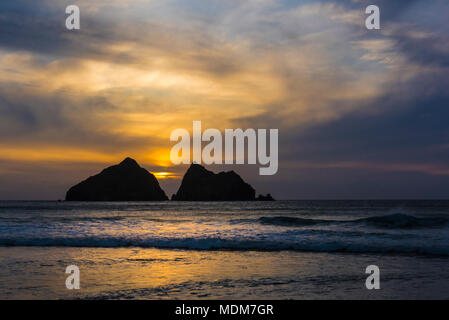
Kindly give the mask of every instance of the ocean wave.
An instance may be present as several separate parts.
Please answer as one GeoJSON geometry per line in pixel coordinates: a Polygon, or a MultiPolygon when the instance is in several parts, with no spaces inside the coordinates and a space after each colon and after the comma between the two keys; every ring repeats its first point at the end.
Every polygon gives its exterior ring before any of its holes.
{"type": "Polygon", "coordinates": [[[421,218],[409,215],[399,213],[390,215],[370,217],[357,220],[359,222],[365,223],[369,225],[381,227],[386,228],[397,228],[401,229],[418,228],[431,228],[442,227],[448,224],[449,219],[446,217],[431,217],[421,218]]]}
{"type": "Polygon", "coordinates": [[[328,224],[338,222],[342,222],[340,221],[330,220],[326,220],[310,219],[293,217],[283,216],[278,216],[274,217],[262,217],[256,220],[260,223],[263,224],[267,224],[279,226],[308,226],[320,224],[328,224]]]}
{"type": "Polygon", "coordinates": [[[279,226],[294,227],[298,227],[315,225],[334,224],[362,224],[375,227],[394,229],[404,229],[427,228],[434,228],[443,227],[447,225],[449,221],[448,217],[428,217],[422,218],[400,213],[386,215],[369,217],[353,220],[333,220],[311,219],[284,216],[268,217],[262,217],[256,220],[260,223],[279,226]]]}
{"type": "Polygon", "coordinates": [[[91,237],[39,237],[34,238],[0,238],[0,246],[7,247],[25,246],[54,247],[100,247],[104,248],[137,247],[165,249],[206,250],[261,251],[288,251],[342,253],[362,253],[385,254],[411,254],[426,255],[449,256],[449,245],[445,243],[438,244],[426,242],[421,242],[369,241],[355,241],[316,239],[302,239],[295,241],[279,241],[263,239],[224,239],[212,237],[198,238],[157,238],[91,237]]]}

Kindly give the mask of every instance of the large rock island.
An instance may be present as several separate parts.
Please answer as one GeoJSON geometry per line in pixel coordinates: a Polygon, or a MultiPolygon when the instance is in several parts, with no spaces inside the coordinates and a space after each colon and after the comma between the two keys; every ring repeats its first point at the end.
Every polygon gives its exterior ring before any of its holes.
{"type": "Polygon", "coordinates": [[[176,194],[173,195],[172,200],[185,201],[250,201],[255,200],[255,190],[238,175],[234,171],[215,173],[209,171],[199,164],[192,164],[184,176],[180,187],[176,194]]]}
{"type": "Polygon", "coordinates": [[[98,174],[91,177],[70,188],[66,195],[66,201],[157,201],[168,200],[167,196],[160,186],[155,176],[142,167],[134,160],[130,158],[125,158],[120,164],[109,167],[105,169],[98,174]]]}

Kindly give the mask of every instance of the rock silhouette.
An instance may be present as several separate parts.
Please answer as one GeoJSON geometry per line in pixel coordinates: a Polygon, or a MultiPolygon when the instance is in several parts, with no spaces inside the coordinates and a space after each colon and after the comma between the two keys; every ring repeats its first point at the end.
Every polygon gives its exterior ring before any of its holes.
{"type": "Polygon", "coordinates": [[[157,201],[168,200],[167,196],[161,188],[156,178],[149,172],[140,166],[134,159],[127,158],[119,164],[109,167],[100,172],[99,174],[92,176],[69,189],[66,195],[66,201],[157,201]]]}
{"type": "Polygon", "coordinates": [[[215,173],[209,171],[199,164],[192,164],[189,168],[184,176],[180,187],[176,194],[172,196],[172,200],[183,201],[248,201],[255,200],[255,190],[238,175],[234,171],[215,173]]]}
{"type": "Polygon", "coordinates": [[[265,196],[261,194],[255,199],[258,201],[275,201],[275,199],[270,195],[272,194],[268,194],[265,196]]]}

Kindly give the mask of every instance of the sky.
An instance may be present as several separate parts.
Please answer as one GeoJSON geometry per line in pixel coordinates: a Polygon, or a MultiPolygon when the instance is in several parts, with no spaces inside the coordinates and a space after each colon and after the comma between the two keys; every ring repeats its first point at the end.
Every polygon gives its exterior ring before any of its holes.
{"type": "Polygon", "coordinates": [[[279,170],[275,176],[258,175],[259,165],[207,165],[212,172],[235,170],[260,193],[271,193],[278,199],[449,199],[449,2],[444,0],[380,0],[304,1],[282,0],[16,0],[0,2],[0,200],[62,199],[70,186],[130,156],[156,175],[168,196],[176,192],[187,166],[172,166],[169,156],[173,143],[169,140],[171,131],[177,128],[192,129],[192,120],[201,120],[204,128],[279,129],[279,170]],[[65,6],[77,4],[81,12],[81,29],[69,31],[65,27],[65,6]],[[370,3],[379,6],[381,13],[381,30],[367,30],[365,9],[370,3]]]}

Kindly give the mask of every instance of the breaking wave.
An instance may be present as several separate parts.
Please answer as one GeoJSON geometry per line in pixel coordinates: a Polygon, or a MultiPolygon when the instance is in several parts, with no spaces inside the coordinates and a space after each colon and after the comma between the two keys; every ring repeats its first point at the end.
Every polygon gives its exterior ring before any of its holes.
{"type": "Polygon", "coordinates": [[[442,243],[437,245],[420,241],[416,242],[411,241],[401,242],[384,239],[380,241],[371,241],[365,238],[361,238],[357,241],[345,239],[327,239],[323,236],[319,238],[307,238],[283,240],[283,241],[263,239],[224,239],[216,237],[192,238],[136,238],[114,237],[52,237],[30,238],[0,238],[0,246],[34,246],[57,247],[103,247],[107,248],[130,247],[136,247],[166,249],[205,250],[261,251],[283,251],[287,250],[305,252],[330,252],[349,253],[408,254],[431,255],[449,256],[449,245],[442,243]]]}
{"type": "Polygon", "coordinates": [[[269,217],[262,217],[257,220],[259,223],[280,226],[294,227],[330,224],[362,224],[370,226],[391,229],[402,229],[425,228],[435,228],[447,226],[449,220],[445,217],[431,217],[421,218],[405,214],[395,213],[397,214],[392,214],[380,216],[376,216],[353,220],[333,220],[309,219],[290,217],[285,216],[269,217]]]}

